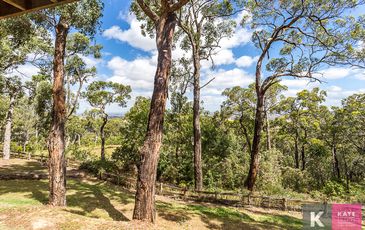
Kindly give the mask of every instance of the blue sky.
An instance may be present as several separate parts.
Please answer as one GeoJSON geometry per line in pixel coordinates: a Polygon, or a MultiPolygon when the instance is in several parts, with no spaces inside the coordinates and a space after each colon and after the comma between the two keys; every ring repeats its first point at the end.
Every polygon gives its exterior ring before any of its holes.
{"type": "MultiPolygon", "coordinates": [[[[135,96],[144,96],[148,97],[152,96],[153,81],[156,63],[156,52],[154,39],[143,37],[140,32],[139,23],[129,11],[130,1],[110,0],[105,0],[104,16],[102,20],[102,31],[96,38],[96,42],[103,45],[103,57],[99,61],[89,57],[84,58],[89,66],[96,66],[98,70],[97,80],[113,81],[131,86],[133,91],[131,100],[126,108],[120,108],[116,105],[108,106],[108,113],[121,114],[126,112],[134,102],[135,96]]],[[[210,111],[218,110],[223,100],[221,93],[225,88],[236,86],[247,87],[253,80],[255,61],[258,54],[256,49],[250,41],[251,33],[245,28],[237,27],[233,37],[222,41],[221,48],[214,57],[216,68],[212,70],[208,62],[203,63],[202,84],[215,77],[214,81],[202,90],[203,107],[210,111]]],[[[314,83],[308,84],[308,80],[300,79],[283,79],[282,84],[287,85],[289,90],[283,93],[287,96],[293,96],[300,90],[313,88],[318,86],[328,92],[327,105],[339,105],[342,99],[352,94],[361,92],[365,93],[365,77],[364,72],[348,68],[332,67],[322,71],[325,83],[314,83]]],[[[78,114],[90,108],[87,102],[81,101],[78,114]]],[[[34,68],[27,66],[18,70],[30,73],[35,72],[34,68]]],[[[173,54],[175,58],[180,57],[184,53],[178,49],[173,54]]],[[[358,14],[362,12],[364,8],[356,10],[353,14],[358,14]]],[[[241,15],[237,15],[235,19],[239,20],[241,15]]],[[[191,91],[188,96],[191,98],[191,91]]]]}

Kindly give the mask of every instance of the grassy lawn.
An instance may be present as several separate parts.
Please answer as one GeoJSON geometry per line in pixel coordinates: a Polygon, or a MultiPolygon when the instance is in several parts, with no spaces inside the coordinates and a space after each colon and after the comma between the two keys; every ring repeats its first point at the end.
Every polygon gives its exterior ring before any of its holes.
{"type": "MultiPolygon", "coordinates": [[[[31,226],[44,225],[45,229],[91,229],[103,226],[107,229],[133,229],[137,224],[131,221],[134,202],[133,194],[113,185],[95,180],[90,179],[86,180],[68,180],[67,208],[53,208],[46,206],[48,182],[44,180],[37,181],[23,180],[0,181],[0,224],[9,228],[18,227],[22,229],[27,229],[31,226]],[[94,223],[91,227],[88,223],[94,223]]],[[[158,229],[191,229],[195,225],[194,229],[268,229],[301,229],[301,217],[268,213],[263,210],[248,210],[195,204],[176,201],[163,197],[157,197],[157,206],[158,214],[157,225],[158,229]]]]}
{"type": "Polygon", "coordinates": [[[260,209],[241,209],[179,201],[164,197],[157,196],[157,225],[149,226],[132,220],[134,201],[134,194],[117,186],[91,178],[69,179],[67,183],[67,208],[52,208],[47,205],[48,195],[48,180],[16,180],[0,181],[0,229],[101,229],[226,229],[301,229],[301,213],[292,213],[260,209]]]}

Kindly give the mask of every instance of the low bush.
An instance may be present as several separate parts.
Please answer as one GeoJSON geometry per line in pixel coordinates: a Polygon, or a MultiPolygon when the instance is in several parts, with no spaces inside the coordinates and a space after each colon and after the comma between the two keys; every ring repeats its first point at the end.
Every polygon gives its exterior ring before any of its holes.
{"type": "Polygon", "coordinates": [[[89,160],[81,163],[79,167],[81,170],[85,170],[89,172],[94,174],[95,176],[99,176],[107,172],[110,173],[115,173],[116,171],[116,167],[114,163],[114,162],[106,160],[89,160]]]}

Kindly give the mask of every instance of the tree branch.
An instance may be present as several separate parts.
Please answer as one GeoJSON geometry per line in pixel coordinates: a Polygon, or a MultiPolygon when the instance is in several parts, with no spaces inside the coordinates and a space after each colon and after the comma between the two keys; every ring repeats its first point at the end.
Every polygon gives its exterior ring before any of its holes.
{"type": "MultiPolygon", "coordinates": [[[[171,5],[170,4],[169,11],[170,12],[174,12],[180,9],[181,8],[189,2],[189,0],[179,0],[179,1],[171,5]]],[[[140,1],[142,0],[138,0],[140,1]]]]}
{"type": "Polygon", "coordinates": [[[205,84],[198,89],[201,89],[205,87],[210,84],[214,79],[215,81],[215,77],[214,77],[211,79],[205,84]]]}
{"type": "Polygon", "coordinates": [[[137,0],[138,4],[146,15],[154,22],[156,23],[159,19],[159,17],[156,13],[152,11],[150,7],[143,1],[145,0],[137,0]]]}

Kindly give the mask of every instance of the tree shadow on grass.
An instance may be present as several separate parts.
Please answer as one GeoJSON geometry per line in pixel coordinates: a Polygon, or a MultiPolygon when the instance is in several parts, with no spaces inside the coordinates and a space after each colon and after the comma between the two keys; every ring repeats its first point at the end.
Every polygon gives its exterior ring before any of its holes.
{"type": "Polygon", "coordinates": [[[81,208],[83,211],[68,209],[66,211],[77,214],[85,216],[86,215],[90,216],[93,211],[97,209],[103,209],[108,213],[109,217],[116,221],[130,221],[127,217],[123,215],[123,213],[116,209],[112,203],[111,204],[110,198],[114,199],[117,198],[117,202],[122,204],[126,204],[130,203],[128,195],[117,194],[113,191],[101,186],[102,182],[92,185],[84,183],[74,180],[72,185],[70,185],[71,189],[75,192],[67,196],[68,207],[72,207],[81,208]]]}
{"type": "Polygon", "coordinates": [[[274,224],[278,226],[282,226],[283,227],[288,226],[292,226],[293,230],[295,228],[301,229],[303,224],[302,220],[292,216],[279,214],[273,214],[262,211],[256,210],[250,210],[250,212],[267,217],[267,220],[262,221],[263,223],[274,224]]]}
{"type": "Polygon", "coordinates": [[[159,216],[164,219],[170,221],[180,223],[187,222],[185,221],[191,220],[191,213],[186,212],[185,210],[174,207],[171,203],[161,202],[162,201],[157,201],[156,205],[158,213],[159,216]]]}
{"type": "Polygon", "coordinates": [[[42,204],[47,204],[48,200],[48,181],[44,180],[0,180],[0,197],[4,194],[9,194],[13,195],[13,197],[17,199],[28,198],[33,199],[38,201],[42,204]]]}
{"type": "Polygon", "coordinates": [[[206,224],[207,228],[212,229],[251,229],[249,228],[241,228],[242,224],[247,221],[254,221],[252,218],[245,214],[237,212],[233,210],[219,207],[217,208],[213,208],[201,205],[174,205],[170,203],[162,202],[157,202],[157,207],[159,216],[169,221],[178,222],[182,222],[181,219],[185,221],[191,220],[193,216],[199,216],[202,221],[206,224]]]}
{"type": "Polygon", "coordinates": [[[271,215],[272,219],[268,217],[268,220],[259,221],[246,214],[232,208],[218,207],[210,207],[203,205],[174,205],[164,202],[157,202],[157,207],[159,216],[167,220],[175,222],[181,222],[180,219],[190,220],[192,216],[199,216],[201,220],[205,223],[207,228],[212,229],[230,229],[234,230],[241,229],[247,230],[254,229],[296,229],[301,227],[297,225],[299,220],[295,218],[287,216],[285,217],[278,215],[271,215]]]}
{"type": "MultiPolygon", "coordinates": [[[[131,202],[132,198],[130,194],[118,193],[118,188],[109,188],[106,182],[102,182],[91,184],[85,183],[75,179],[69,179],[67,182],[67,206],[64,210],[78,215],[101,218],[97,216],[92,216],[92,212],[97,209],[104,210],[111,219],[118,221],[128,221],[128,218],[123,215],[123,213],[116,209],[112,203],[111,199],[120,204],[127,204],[131,202]]],[[[42,204],[48,204],[48,180],[0,180],[0,200],[2,194],[10,194],[14,195],[14,198],[20,199],[24,198],[37,200],[42,204]]]]}

